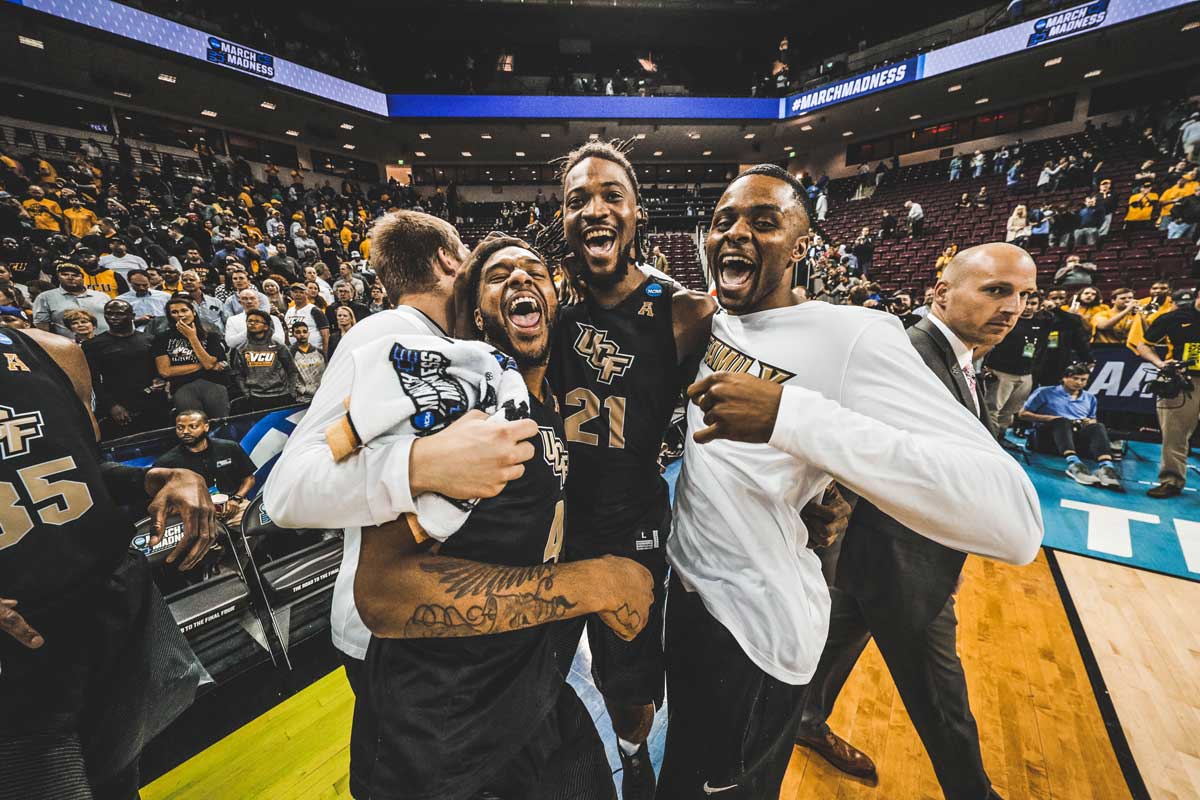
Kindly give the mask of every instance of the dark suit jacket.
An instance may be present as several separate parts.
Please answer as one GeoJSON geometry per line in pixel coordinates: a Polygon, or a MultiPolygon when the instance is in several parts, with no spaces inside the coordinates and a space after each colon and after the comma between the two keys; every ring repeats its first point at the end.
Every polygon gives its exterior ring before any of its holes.
{"type": "MultiPolygon", "coordinates": [[[[956,583],[967,555],[921,536],[892,518],[864,499],[860,499],[849,521],[838,564],[835,585],[860,601],[869,622],[886,625],[895,632],[923,630],[944,606],[956,583]]],[[[911,343],[927,365],[957,400],[974,414],[976,409],[970,398],[970,390],[949,342],[933,322],[926,317],[907,331],[911,343]]],[[[980,384],[976,388],[981,424],[992,430],[980,384]]],[[[986,487],[945,487],[947,491],[986,491],[986,487]]]]}

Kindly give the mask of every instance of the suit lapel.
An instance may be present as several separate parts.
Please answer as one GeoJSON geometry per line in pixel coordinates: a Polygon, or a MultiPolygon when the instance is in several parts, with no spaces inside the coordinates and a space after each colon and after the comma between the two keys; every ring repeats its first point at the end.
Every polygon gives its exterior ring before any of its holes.
{"type": "MultiPolygon", "coordinates": [[[[931,321],[926,317],[914,326],[921,330],[931,338],[940,350],[947,369],[957,390],[957,400],[973,413],[977,410],[971,399],[972,392],[954,353],[953,348],[936,324],[931,321]]],[[[979,409],[985,407],[981,403],[979,409]]]]}

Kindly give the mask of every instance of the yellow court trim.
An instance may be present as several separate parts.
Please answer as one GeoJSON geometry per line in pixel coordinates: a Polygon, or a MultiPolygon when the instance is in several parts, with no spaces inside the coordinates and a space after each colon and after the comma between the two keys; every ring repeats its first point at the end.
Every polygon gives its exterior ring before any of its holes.
{"type": "Polygon", "coordinates": [[[334,671],[141,789],[142,800],[239,800],[255,798],[320,800],[348,797],[349,742],[354,698],[341,667],[334,671]]]}

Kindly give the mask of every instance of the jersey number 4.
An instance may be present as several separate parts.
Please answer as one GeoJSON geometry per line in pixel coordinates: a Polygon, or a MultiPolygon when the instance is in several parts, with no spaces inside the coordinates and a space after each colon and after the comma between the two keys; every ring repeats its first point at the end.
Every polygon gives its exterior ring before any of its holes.
{"type": "MultiPolygon", "coordinates": [[[[589,389],[580,387],[572,390],[565,397],[566,406],[574,407],[581,406],[580,410],[568,416],[564,421],[565,430],[568,441],[595,446],[599,444],[599,435],[583,430],[584,425],[600,416],[600,401],[596,394],[589,389]]],[[[603,405],[608,414],[609,441],[608,446],[617,449],[624,449],[624,426],[626,407],[626,397],[610,396],[604,400],[603,405]]]]}
{"type": "MultiPolygon", "coordinates": [[[[73,457],[66,456],[17,470],[17,476],[24,487],[40,521],[47,525],[63,525],[77,520],[93,507],[93,500],[87,483],[64,479],[52,480],[55,476],[77,467],[73,457]],[[36,507],[50,502],[40,509],[36,507]]],[[[17,487],[12,482],[0,481],[0,551],[15,544],[34,528],[35,524],[28,508],[22,504],[17,487]]]]}

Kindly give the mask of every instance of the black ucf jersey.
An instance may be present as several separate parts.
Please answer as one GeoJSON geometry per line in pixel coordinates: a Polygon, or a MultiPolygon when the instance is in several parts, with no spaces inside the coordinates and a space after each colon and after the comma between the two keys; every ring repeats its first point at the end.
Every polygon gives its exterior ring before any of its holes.
{"type": "Polygon", "coordinates": [[[674,284],[651,275],[629,296],[612,308],[604,308],[590,300],[562,309],[550,365],[551,381],[563,411],[572,467],[572,479],[568,486],[568,526],[572,534],[568,553],[571,558],[588,557],[609,552],[655,506],[666,510],[668,493],[658,467],[659,448],[686,379],[677,357],[672,321],[672,298],[674,284]]]}
{"type": "Polygon", "coordinates": [[[69,705],[75,679],[68,676],[100,649],[98,639],[111,631],[109,613],[120,613],[106,605],[113,576],[125,562],[134,531],[128,519],[113,502],[103,482],[92,425],[66,374],[37,344],[16,330],[0,328],[0,597],[17,599],[19,612],[44,636],[46,644],[36,651],[27,650],[6,635],[0,634],[0,716],[19,701],[31,706],[41,687],[58,687],[44,702],[42,710],[53,710],[55,705],[69,705]]]}
{"type": "MultiPolygon", "coordinates": [[[[494,570],[467,565],[447,568],[437,579],[451,591],[476,593],[491,583],[486,603],[469,607],[465,601],[452,609],[432,606],[420,609],[409,624],[409,639],[372,639],[366,659],[373,702],[381,718],[379,735],[373,743],[375,769],[390,773],[383,783],[408,785],[411,798],[453,797],[477,785],[482,772],[497,770],[526,743],[536,727],[553,706],[566,680],[555,653],[564,637],[555,635],[564,622],[551,622],[566,609],[557,601],[548,578],[536,594],[506,589],[505,581],[526,583],[534,569],[517,569],[505,579],[496,579],[494,570]],[[438,635],[438,628],[465,627],[484,633],[493,620],[518,616],[547,621],[541,625],[504,633],[446,638],[418,638],[438,635]]],[[[521,478],[509,483],[498,496],[478,502],[463,526],[440,546],[439,555],[492,565],[532,568],[557,561],[563,544],[564,489],[569,461],[562,424],[553,395],[546,386],[544,403],[531,397],[531,416],[539,427],[539,435],[530,441],[536,449],[521,478]]]]}

